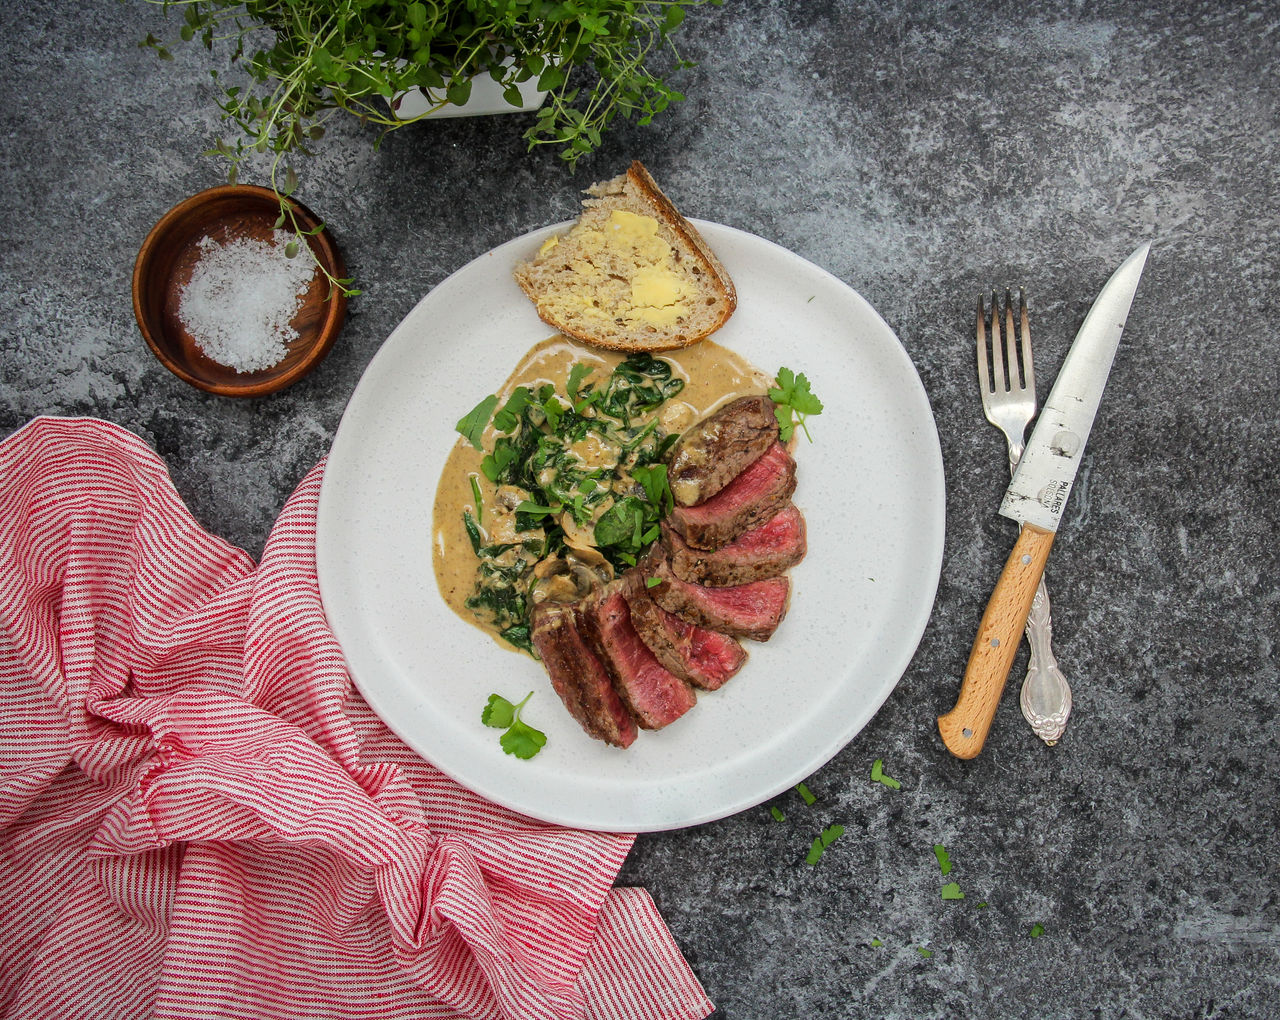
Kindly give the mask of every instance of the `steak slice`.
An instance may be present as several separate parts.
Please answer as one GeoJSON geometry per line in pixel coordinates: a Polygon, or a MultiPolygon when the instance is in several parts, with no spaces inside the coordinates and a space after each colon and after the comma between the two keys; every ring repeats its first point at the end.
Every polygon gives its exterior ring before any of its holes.
{"type": "Polygon", "coordinates": [[[696,695],[688,683],[665,668],[640,637],[632,623],[628,606],[620,584],[609,585],[587,611],[590,632],[601,659],[607,664],[614,680],[615,688],[641,728],[658,730],[676,720],[696,704],[696,695]]]}
{"type": "Polygon", "coordinates": [[[790,500],[796,485],[795,462],[781,443],[774,441],[764,454],[750,465],[714,496],[695,506],[676,506],[666,520],[690,547],[712,551],[730,543],[741,535],[774,517],[790,500]]]}
{"type": "Polygon", "coordinates": [[[554,689],[570,713],[590,736],[622,748],[630,747],[638,735],[637,723],[618,695],[606,668],[589,647],[583,632],[582,614],[577,604],[542,602],[534,607],[531,639],[547,671],[554,689]]]}
{"type": "Polygon", "coordinates": [[[651,552],[640,565],[645,577],[657,579],[658,583],[646,590],[659,606],[693,624],[730,635],[764,641],[769,639],[786,614],[790,590],[789,578],[785,575],[729,587],[710,587],[686,582],[675,576],[665,559],[651,552]]]}
{"type": "Polygon", "coordinates": [[[668,480],[676,505],[689,506],[703,502],[718,492],[757,459],[777,440],[779,431],[773,401],[766,395],[750,395],[734,400],[685,431],[667,455],[668,480]]]}
{"type": "Polygon", "coordinates": [[[783,573],[802,559],[807,549],[804,517],[793,503],[789,503],[773,517],[763,524],[746,532],[730,543],[715,550],[701,550],[690,547],[665,521],[662,527],[662,543],[673,573],[682,580],[709,586],[732,586],[776,576],[783,573]]]}
{"type": "Polygon", "coordinates": [[[633,626],[660,663],[675,675],[704,690],[716,690],[741,669],[747,658],[747,652],[737,640],[731,636],[694,625],[660,607],[649,595],[642,584],[627,588],[625,593],[633,626]]]}

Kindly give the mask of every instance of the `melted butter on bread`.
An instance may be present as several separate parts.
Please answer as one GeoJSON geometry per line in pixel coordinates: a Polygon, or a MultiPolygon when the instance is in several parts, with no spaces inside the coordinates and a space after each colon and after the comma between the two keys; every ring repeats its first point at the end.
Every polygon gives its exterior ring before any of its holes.
{"type": "Polygon", "coordinates": [[[736,292],[722,266],[690,222],[678,213],[639,163],[633,163],[627,174],[591,187],[581,216],[568,231],[544,242],[531,260],[516,266],[515,278],[534,303],[540,317],[566,335],[596,346],[623,351],[662,351],[688,346],[708,336],[726,322],[736,305],[736,292]]]}

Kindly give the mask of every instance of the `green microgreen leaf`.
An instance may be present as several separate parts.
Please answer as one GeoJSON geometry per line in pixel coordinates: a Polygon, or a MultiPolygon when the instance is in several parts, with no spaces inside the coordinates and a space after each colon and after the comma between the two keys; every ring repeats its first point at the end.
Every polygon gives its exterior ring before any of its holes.
{"type": "Polygon", "coordinates": [[[483,450],[481,438],[499,399],[494,393],[483,399],[456,424],[456,431],[460,434],[477,450],[483,450]]]}
{"type": "Polygon", "coordinates": [[[801,782],[795,788],[807,806],[811,806],[816,802],[816,798],[807,787],[805,783],[801,782]]]}
{"type": "Polygon", "coordinates": [[[882,768],[882,759],[876,759],[871,769],[870,777],[872,781],[880,783],[889,788],[895,790],[900,789],[901,785],[899,781],[884,774],[882,768]]]}
{"type": "Polygon", "coordinates": [[[532,691],[516,705],[498,694],[491,694],[481,715],[483,725],[506,730],[498,740],[504,752],[521,759],[531,759],[548,742],[545,734],[530,726],[521,719],[521,712],[533,695],[532,691]]]}
{"type": "Polygon", "coordinates": [[[547,739],[546,735],[540,731],[531,727],[517,719],[510,729],[500,738],[500,744],[505,752],[518,758],[526,760],[536,755],[546,743],[547,739]]]}
{"type": "Polygon", "coordinates": [[[942,844],[935,844],[933,847],[933,852],[938,862],[942,876],[948,875],[952,869],[952,865],[948,853],[942,844]]]}
{"type": "Polygon", "coordinates": [[[961,890],[958,883],[952,882],[946,884],[941,887],[941,898],[944,900],[960,900],[965,898],[965,894],[961,890]]]}
{"type": "Polygon", "coordinates": [[[504,729],[510,727],[514,721],[515,715],[515,706],[508,700],[497,694],[491,694],[481,715],[481,722],[487,726],[504,729]]]}

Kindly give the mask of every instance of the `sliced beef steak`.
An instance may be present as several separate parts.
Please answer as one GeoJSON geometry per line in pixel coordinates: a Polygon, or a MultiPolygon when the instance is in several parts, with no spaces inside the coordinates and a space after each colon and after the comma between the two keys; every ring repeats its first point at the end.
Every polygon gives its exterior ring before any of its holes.
{"type": "Polygon", "coordinates": [[[630,746],[638,735],[636,722],[614,688],[609,672],[587,643],[580,609],[574,604],[544,602],[534,607],[531,639],[548,673],[553,687],[570,713],[590,736],[622,748],[630,746]]]}
{"type": "Polygon", "coordinates": [[[641,638],[633,625],[621,583],[609,586],[587,610],[590,632],[601,659],[607,663],[613,678],[615,688],[641,728],[657,730],[673,722],[694,706],[697,698],[690,684],[664,667],[641,638]]]}
{"type": "Polygon", "coordinates": [[[627,588],[625,593],[633,626],[659,662],[675,675],[704,690],[716,690],[741,669],[747,658],[747,653],[736,639],[728,635],[694,625],[660,607],[649,595],[642,583],[627,588]]]}
{"type": "Polygon", "coordinates": [[[778,425],[772,400],[763,394],[737,398],[694,425],[683,434],[667,454],[669,484],[677,506],[691,506],[703,502],[713,496],[761,456],[778,438],[778,425]]]}
{"type": "Polygon", "coordinates": [[[673,573],[682,580],[709,586],[733,586],[780,575],[802,559],[807,549],[804,517],[793,503],[788,503],[776,515],[761,525],[746,532],[730,543],[715,550],[701,550],[691,547],[665,522],[662,528],[662,543],[673,573]]]}
{"type": "Polygon", "coordinates": [[[732,542],[741,535],[774,517],[790,500],[796,485],[795,462],[781,443],[774,441],[761,457],[752,463],[714,496],[695,506],[676,506],[666,521],[690,546],[699,549],[717,549],[732,542]]]}
{"type": "Polygon", "coordinates": [[[786,575],[729,587],[710,587],[686,582],[675,576],[665,558],[651,550],[640,567],[645,577],[657,579],[658,583],[646,590],[659,606],[693,624],[726,634],[762,641],[769,639],[785,615],[788,605],[790,582],[786,575]]]}

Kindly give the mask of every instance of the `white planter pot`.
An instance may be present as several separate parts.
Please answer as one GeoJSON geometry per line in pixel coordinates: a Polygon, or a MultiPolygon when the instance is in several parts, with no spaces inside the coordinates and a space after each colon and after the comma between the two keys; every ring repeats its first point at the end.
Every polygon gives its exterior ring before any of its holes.
{"type": "Polygon", "coordinates": [[[443,93],[431,90],[413,89],[399,95],[392,102],[392,114],[403,121],[425,115],[427,119],[529,112],[539,109],[545,100],[546,93],[538,89],[536,77],[517,84],[523,103],[518,107],[509,103],[504,96],[502,86],[486,72],[471,79],[471,93],[467,103],[459,105],[446,102],[443,93]]]}

